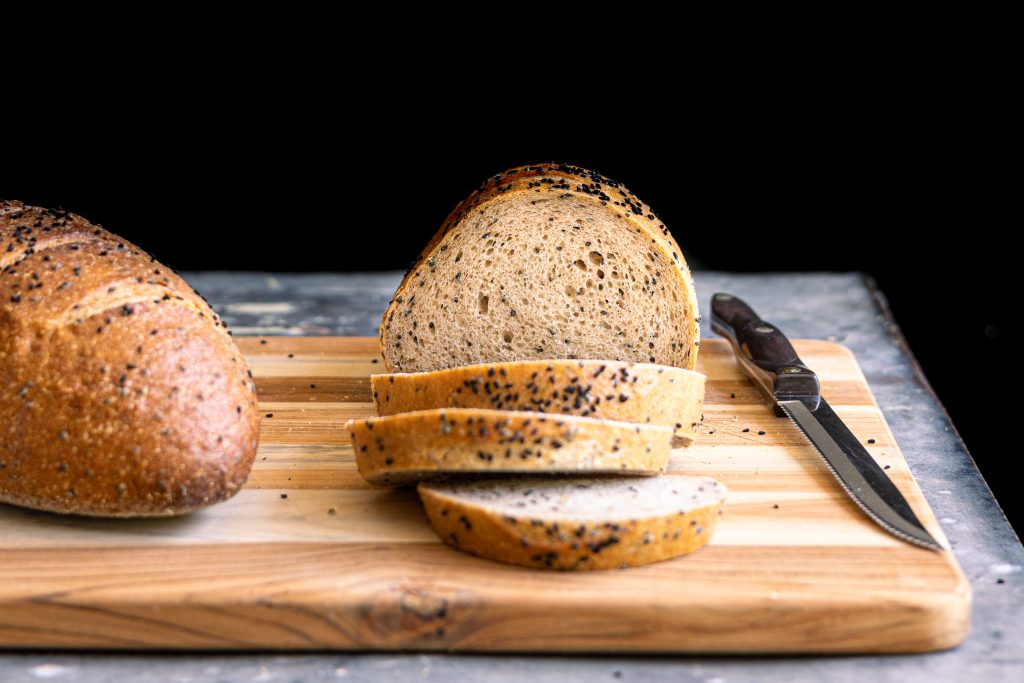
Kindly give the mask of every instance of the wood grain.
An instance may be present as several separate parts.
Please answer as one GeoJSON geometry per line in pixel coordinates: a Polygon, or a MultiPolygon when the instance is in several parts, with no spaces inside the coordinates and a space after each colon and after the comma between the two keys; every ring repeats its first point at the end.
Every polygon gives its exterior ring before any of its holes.
{"type": "MultiPolygon", "coordinates": [[[[475,651],[718,652],[916,652],[959,644],[968,631],[970,589],[952,555],[911,547],[881,531],[844,495],[814,450],[787,420],[776,418],[738,371],[727,346],[715,339],[702,342],[699,369],[709,375],[704,418],[694,448],[673,451],[671,473],[706,474],[720,478],[731,490],[718,531],[707,547],[687,557],[621,571],[558,573],[508,566],[463,554],[442,544],[429,528],[413,492],[372,489],[357,474],[344,420],[371,414],[368,374],[381,371],[375,338],[239,338],[256,377],[261,401],[261,447],[247,487],[232,500],[182,519],[121,521],[66,517],[0,505],[0,646],[25,647],[216,649],[398,649],[475,651]]],[[[946,541],[905,463],[852,355],[841,346],[821,341],[797,341],[797,351],[823,377],[823,393],[846,422],[888,472],[934,537],[946,541]]]]}

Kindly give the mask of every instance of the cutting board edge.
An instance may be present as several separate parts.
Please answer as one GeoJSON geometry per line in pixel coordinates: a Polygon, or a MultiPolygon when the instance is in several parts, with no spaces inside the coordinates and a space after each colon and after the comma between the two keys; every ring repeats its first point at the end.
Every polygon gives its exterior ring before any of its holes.
{"type": "MultiPolygon", "coordinates": [[[[426,634],[403,640],[389,640],[386,633],[379,633],[376,641],[353,638],[342,631],[332,637],[311,637],[301,633],[293,624],[279,623],[267,627],[266,635],[250,634],[248,643],[228,642],[214,634],[203,636],[193,632],[186,643],[168,645],[167,637],[140,637],[139,619],[148,620],[147,612],[160,613],[163,631],[189,633],[199,611],[209,617],[209,606],[154,603],[139,611],[138,606],[126,607],[119,630],[118,605],[105,605],[102,610],[107,619],[104,627],[120,633],[65,629],[40,638],[39,604],[0,604],[5,619],[0,624],[0,651],[15,649],[119,650],[124,651],[154,648],[170,651],[333,651],[503,653],[544,653],[687,654],[909,654],[949,650],[961,644],[969,634],[969,601],[957,597],[940,605],[903,605],[903,610],[885,612],[888,623],[875,622],[877,612],[871,605],[860,605],[858,610],[847,609],[831,627],[822,627],[819,614],[810,615],[798,605],[764,606],[774,621],[802,623],[808,616],[815,635],[811,639],[803,629],[774,629],[770,639],[755,631],[738,629],[734,639],[731,630],[686,620],[657,624],[657,632],[621,639],[622,629],[651,628],[650,624],[608,623],[608,613],[595,623],[584,618],[574,621],[572,634],[561,630],[547,630],[535,620],[519,623],[530,631],[522,635],[483,636],[449,639],[430,625],[426,634]],[[293,642],[281,642],[286,631],[293,642]]],[[[220,617],[229,621],[266,621],[266,612],[301,612],[304,618],[336,620],[346,611],[353,621],[366,618],[367,604],[322,604],[323,612],[312,611],[307,604],[244,604],[216,607],[220,617]]],[[[81,614],[82,605],[55,605],[52,616],[69,625],[81,614]]],[[[509,622],[501,612],[489,612],[488,620],[509,622]]],[[[757,611],[743,616],[757,618],[757,611]]]]}
{"type": "MultiPolygon", "coordinates": [[[[872,653],[915,653],[949,649],[962,643],[970,631],[971,588],[959,567],[951,562],[953,590],[908,592],[897,587],[864,589],[845,598],[830,597],[825,606],[821,592],[803,592],[800,585],[737,594],[724,601],[721,591],[684,597],[661,593],[639,601],[635,596],[587,592],[588,597],[566,594],[561,619],[551,620],[544,612],[552,607],[535,598],[488,595],[445,582],[387,577],[367,582],[317,582],[305,590],[248,600],[198,588],[186,600],[143,598],[114,577],[101,575],[89,585],[61,592],[31,591],[0,601],[0,649],[21,648],[211,650],[234,651],[278,650],[461,652],[602,652],[659,654],[872,653]],[[776,624],[769,638],[757,625],[768,621],[776,624]]],[[[190,573],[190,565],[213,566],[213,575],[228,575],[251,566],[263,551],[257,543],[232,557],[179,562],[173,571],[190,573]]],[[[330,544],[298,544],[305,558],[320,557],[318,569],[337,565],[338,554],[330,544]]],[[[262,578],[265,585],[288,585],[297,566],[284,563],[262,578]]],[[[444,560],[449,550],[437,543],[410,544],[428,552],[427,564],[444,560]]],[[[520,570],[520,582],[541,576],[534,571],[520,570]]],[[[494,563],[475,559],[484,570],[494,569],[494,563]]]]}

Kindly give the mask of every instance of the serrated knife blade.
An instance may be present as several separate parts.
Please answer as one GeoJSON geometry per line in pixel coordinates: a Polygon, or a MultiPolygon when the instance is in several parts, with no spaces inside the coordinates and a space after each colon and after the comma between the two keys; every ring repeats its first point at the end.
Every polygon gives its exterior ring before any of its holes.
{"type": "Polygon", "coordinates": [[[712,297],[712,329],[731,342],[741,368],[773,402],[778,415],[789,417],[817,450],[841,486],[864,513],[884,530],[909,543],[934,550],[942,550],[942,546],[926,531],[903,495],[820,394],[820,384],[816,374],[801,361],[786,336],[773,325],[762,320],[745,302],[730,294],[718,293],[712,297]]]}

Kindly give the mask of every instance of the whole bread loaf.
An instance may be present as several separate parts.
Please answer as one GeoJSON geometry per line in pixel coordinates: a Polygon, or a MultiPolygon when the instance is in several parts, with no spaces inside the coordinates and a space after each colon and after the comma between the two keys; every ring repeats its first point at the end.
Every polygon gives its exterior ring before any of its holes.
{"type": "Polygon", "coordinates": [[[544,164],[514,168],[492,177],[455,208],[405,276],[385,314],[380,328],[382,353],[389,372],[419,372],[484,362],[555,358],[624,360],[694,368],[699,340],[699,315],[692,279],[680,249],[666,227],[642,201],[618,183],[595,172],[566,165],[544,164]]]}
{"type": "Polygon", "coordinates": [[[216,314],[180,277],[132,244],[74,214],[1,201],[0,210],[0,501],[54,512],[123,517],[177,515],[223,500],[237,492],[248,476],[257,448],[258,426],[255,386],[245,361],[216,314]]]}
{"type": "Polygon", "coordinates": [[[705,376],[695,371],[653,364],[589,360],[532,360],[474,365],[422,373],[379,374],[371,376],[372,393],[378,415],[392,415],[404,412],[436,408],[466,407],[535,412],[558,415],[575,415],[644,424],[658,424],[673,427],[678,441],[687,446],[691,441],[695,426],[701,418],[705,376]]]}

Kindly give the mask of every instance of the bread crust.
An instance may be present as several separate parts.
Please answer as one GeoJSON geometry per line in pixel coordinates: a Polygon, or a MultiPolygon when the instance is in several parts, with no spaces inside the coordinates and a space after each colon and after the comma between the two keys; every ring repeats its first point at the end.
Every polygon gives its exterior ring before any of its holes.
{"type": "Polygon", "coordinates": [[[575,415],[643,424],[658,424],[673,427],[677,439],[683,446],[692,443],[695,425],[699,423],[702,413],[705,376],[695,371],[653,364],[610,361],[559,359],[480,364],[422,373],[377,374],[371,376],[371,388],[378,415],[392,415],[409,411],[452,407],[531,411],[555,415],[575,415]]]}
{"type": "Polygon", "coordinates": [[[0,201],[0,431],[0,502],[62,513],[118,517],[179,515],[223,500],[237,492],[246,480],[258,446],[258,418],[255,385],[245,361],[219,317],[180,277],[134,245],[70,212],[26,206],[16,201],[0,201]]]}
{"type": "MultiPolygon", "coordinates": [[[[565,570],[591,570],[619,568],[656,562],[689,553],[706,544],[715,531],[725,495],[725,488],[713,480],[706,478],[707,486],[716,490],[715,497],[685,509],[674,508],[654,515],[580,518],[555,514],[515,513],[493,509],[485,504],[464,499],[428,482],[422,483],[417,487],[428,518],[439,538],[458,549],[498,561],[531,567],[565,570]]],[[[675,474],[660,479],[694,479],[675,474]]],[[[644,486],[641,479],[636,485],[644,486]]]]}
{"type": "Polygon", "coordinates": [[[572,416],[550,416],[524,412],[471,408],[453,408],[409,412],[383,417],[351,420],[346,423],[351,439],[359,472],[369,483],[382,486],[403,486],[422,480],[450,474],[555,473],[656,474],[664,471],[668,466],[672,429],[658,425],[644,425],[572,416]]]}
{"type": "Polygon", "coordinates": [[[383,316],[379,334],[385,368],[390,373],[398,370],[391,355],[394,344],[390,338],[391,321],[399,314],[403,302],[408,307],[414,295],[413,286],[420,280],[423,269],[435,255],[444,237],[459,225],[471,210],[499,196],[506,196],[510,193],[551,192],[595,202],[621,217],[651,240],[652,247],[671,264],[672,269],[681,280],[684,300],[677,303],[693,313],[688,320],[690,336],[685,356],[677,366],[692,370],[695,366],[700,337],[700,322],[699,307],[691,273],[681,250],[668,229],[645,204],[621,184],[594,171],[566,164],[544,163],[513,168],[491,177],[455,207],[407,272],[383,316]]]}

